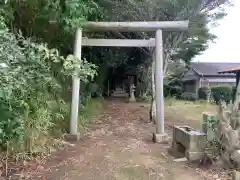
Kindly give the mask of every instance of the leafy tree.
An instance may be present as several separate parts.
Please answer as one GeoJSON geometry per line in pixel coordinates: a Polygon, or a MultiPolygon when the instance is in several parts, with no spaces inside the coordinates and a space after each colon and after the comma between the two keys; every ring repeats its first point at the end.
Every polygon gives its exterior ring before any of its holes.
{"type": "MultiPolygon", "coordinates": [[[[209,30],[206,25],[210,22],[214,22],[225,15],[224,9],[219,8],[219,6],[229,3],[229,0],[205,0],[201,1],[197,0],[184,1],[168,0],[157,1],[157,0],[149,1],[151,0],[125,0],[124,2],[116,0],[114,1],[110,1],[106,0],[103,4],[109,9],[112,9],[105,12],[107,14],[108,20],[113,21],[164,21],[183,20],[190,19],[190,27],[188,33],[166,32],[163,33],[164,49],[164,73],[166,78],[169,73],[168,70],[170,70],[169,65],[176,62],[175,60],[180,58],[188,64],[193,57],[206,49],[208,40],[212,40],[216,37],[209,33],[209,30]],[[215,13],[211,13],[214,9],[215,13]]],[[[154,37],[154,33],[138,33],[134,36],[146,38],[154,37]]],[[[153,97],[152,104],[154,104],[155,94],[155,85],[154,78],[152,78],[152,91],[153,97]]],[[[150,49],[150,56],[154,50],[150,49]]],[[[153,63],[151,68],[155,69],[153,63]]],[[[154,77],[153,73],[151,77],[154,77]]]]}
{"type": "Polygon", "coordinates": [[[87,20],[95,19],[101,18],[100,8],[94,1],[88,0],[64,1],[66,0],[52,0],[54,1],[44,0],[41,1],[37,0],[29,0],[23,1],[11,0],[10,6],[13,11],[13,20],[12,25],[14,29],[20,29],[25,37],[35,37],[39,41],[44,41],[52,46],[56,46],[61,47],[61,50],[67,53],[72,52],[72,46],[73,36],[77,28],[78,28],[87,20]]]}

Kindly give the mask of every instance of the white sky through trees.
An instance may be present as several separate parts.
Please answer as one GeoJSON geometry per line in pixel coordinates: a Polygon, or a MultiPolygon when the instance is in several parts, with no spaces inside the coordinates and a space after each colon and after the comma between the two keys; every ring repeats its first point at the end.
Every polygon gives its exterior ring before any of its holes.
{"type": "Polygon", "coordinates": [[[240,0],[234,0],[234,6],[228,7],[227,10],[227,16],[223,19],[218,22],[220,24],[216,27],[211,29],[211,32],[217,36],[219,38],[215,40],[215,43],[210,43],[208,49],[200,55],[195,57],[193,61],[208,62],[240,62],[240,0]]]}

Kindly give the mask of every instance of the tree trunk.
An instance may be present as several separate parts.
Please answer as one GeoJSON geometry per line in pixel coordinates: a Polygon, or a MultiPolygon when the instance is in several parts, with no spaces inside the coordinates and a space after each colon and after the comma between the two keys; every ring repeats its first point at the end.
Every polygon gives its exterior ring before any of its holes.
{"type": "Polygon", "coordinates": [[[152,79],[151,77],[152,84],[151,82],[152,86],[152,91],[151,104],[150,113],[149,111],[150,118],[150,122],[154,122],[155,125],[156,123],[156,95],[155,80],[155,57],[153,57],[152,64],[152,70],[151,75],[152,79]]]}

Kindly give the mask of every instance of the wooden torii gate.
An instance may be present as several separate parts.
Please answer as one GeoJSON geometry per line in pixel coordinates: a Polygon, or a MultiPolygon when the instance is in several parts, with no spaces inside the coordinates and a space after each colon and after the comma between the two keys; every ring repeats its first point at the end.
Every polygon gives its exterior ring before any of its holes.
{"type": "MultiPolygon", "coordinates": [[[[155,77],[156,75],[156,133],[154,133],[154,137],[156,142],[160,142],[164,139],[165,135],[164,130],[164,106],[163,83],[163,44],[162,31],[187,31],[189,22],[187,21],[166,21],[158,22],[153,21],[149,22],[86,22],[82,27],[77,30],[75,40],[74,54],[77,58],[81,59],[81,52],[82,46],[90,46],[129,47],[155,47],[155,51],[156,71],[155,77]],[[131,32],[151,32],[155,31],[156,33],[155,39],[94,39],[82,38],[82,30],[87,31],[108,31],[131,32]]],[[[78,125],[78,120],[79,98],[80,82],[80,78],[76,76],[73,76],[72,89],[71,119],[70,126],[70,134],[67,136],[71,139],[79,140],[78,125]]]]}

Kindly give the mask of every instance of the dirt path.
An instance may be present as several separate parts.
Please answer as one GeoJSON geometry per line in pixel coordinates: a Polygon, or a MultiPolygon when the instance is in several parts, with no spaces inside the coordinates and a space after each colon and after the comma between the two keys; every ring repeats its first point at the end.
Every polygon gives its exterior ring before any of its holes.
{"type": "MultiPolygon", "coordinates": [[[[40,174],[33,179],[60,180],[143,180],[186,180],[190,179],[199,180],[205,179],[196,172],[196,167],[190,167],[184,162],[173,163],[173,159],[168,153],[169,144],[156,144],[152,143],[152,132],[154,132],[154,125],[146,123],[148,120],[148,108],[144,107],[139,104],[130,104],[118,101],[108,101],[106,104],[106,109],[97,123],[90,127],[91,131],[76,145],[60,151],[55,154],[51,161],[48,162],[40,174]]],[[[166,129],[169,135],[171,133],[171,124],[175,122],[167,119],[166,124],[166,129]]]]}

